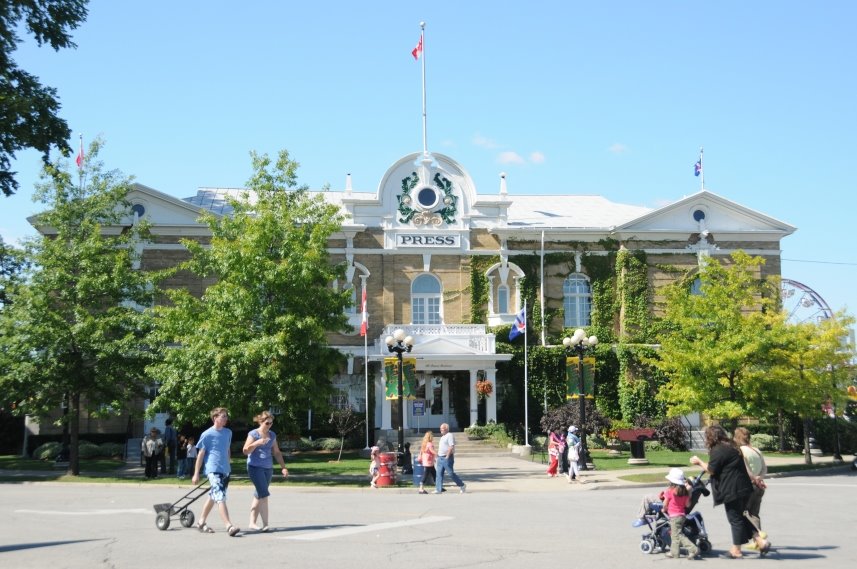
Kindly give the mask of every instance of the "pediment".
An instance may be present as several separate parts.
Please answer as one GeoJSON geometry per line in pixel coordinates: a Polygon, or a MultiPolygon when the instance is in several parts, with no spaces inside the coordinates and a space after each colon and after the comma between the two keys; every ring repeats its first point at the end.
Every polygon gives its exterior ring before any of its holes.
{"type": "Polygon", "coordinates": [[[439,355],[453,356],[458,355],[485,355],[485,353],[468,345],[468,337],[464,336],[459,338],[434,337],[428,338],[415,344],[414,351],[424,356],[439,355]]]}
{"type": "Polygon", "coordinates": [[[199,219],[204,210],[195,205],[168,195],[141,184],[133,184],[127,196],[127,200],[132,204],[132,210],[135,206],[139,206],[143,209],[136,208],[138,212],[143,211],[142,217],[152,222],[154,226],[200,226],[199,219]]]}
{"type": "Polygon", "coordinates": [[[625,239],[629,238],[650,239],[656,236],[665,237],[680,236],[707,231],[719,237],[754,239],[780,239],[796,231],[796,227],[736,203],[711,192],[704,190],[639,217],[615,228],[615,232],[625,239]]]}

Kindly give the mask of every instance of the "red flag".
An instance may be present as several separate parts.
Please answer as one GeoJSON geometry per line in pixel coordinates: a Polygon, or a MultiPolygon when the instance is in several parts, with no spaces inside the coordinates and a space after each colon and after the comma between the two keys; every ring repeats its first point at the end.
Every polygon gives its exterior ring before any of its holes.
{"type": "Polygon", "coordinates": [[[419,41],[416,47],[413,49],[411,53],[415,60],[418,60],[421,55],[422,55],[423,49],[423,35],[421,34],[419,41]]]}
{"type": "Polygon", "coordinates": [[[366,290],[364,286],[362,294],[362,320],[360,332],[360,336],[366,336],[367,332],[368,324],[367,299],[366,290]]]}
{"type": "Polygon", "coordinates": [[[82,141],[82,137],[81,135],[80,142],[79,152],[76,158],[76,163],[79,169],[82,169],[84,161],[84,150],[82,141]]]}

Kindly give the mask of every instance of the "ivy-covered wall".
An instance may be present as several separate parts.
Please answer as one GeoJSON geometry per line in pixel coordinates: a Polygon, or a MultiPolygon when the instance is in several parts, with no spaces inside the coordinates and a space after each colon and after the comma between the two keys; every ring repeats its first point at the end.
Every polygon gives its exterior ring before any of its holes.
{"type": "MultiPolygon", "coordinates": [[[[592,295],[591,322],[586,334],[598,336],[600,342],[593,354],[596,358],[596,406],[605,416],[630,422],[639,414],[660,418],[664,410],[655,397],[664,378],[642,362],[654,352],[645,342],[651,342],[657,328],[653,308],[652,271],[662,275],[671,271],[651,266],[644,251],[624,249],[617,241],[603,240],[596,244],[562,243],[572,251],[545,252],[544,264],[545,281],[561,281],[575,270],[575,250],[581,254],[581,270],[589,277],[592,295]]],[[[564,328],[562,286],[545,287],[545,332],[547,347],[540,346],[541,329],[539,297],[542,270],[540,255],[533,253],[511,255],[508,261],[520,267],[525,276],[520,282],[520,293],[528,307],[528,417],[531,430],[536,429],[546,406],[551,408],[565,403],[565,351],[560,342],[574,332],[564,328]]],[[[522,339],[507,342],[510,326],[498,326],[491,330],[497,336],[497,352],[514,354],[511,361],[498,364],[498,420],[509,425],[523,424],[523,390],[524,372],[522,339]]],[[[497,256],[473,256],[471,264],[472,323],[487,322],[488,284],[485,271],[500,260],[497,256]]]]}

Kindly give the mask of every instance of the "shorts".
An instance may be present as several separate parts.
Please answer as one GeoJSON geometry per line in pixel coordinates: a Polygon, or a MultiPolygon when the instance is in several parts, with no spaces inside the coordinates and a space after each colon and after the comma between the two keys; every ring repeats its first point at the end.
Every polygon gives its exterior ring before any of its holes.
{"type": "Polygon", "coordinates": [[[218,472],[206,474],[210,484],[209,495],[212,500],[217,503],[225,502],[226,498],[226,493],[231,476],[218,472]]]}
{"type": "Polygon", "coordinates": [[[248,475],[255,488],[254,496],[258,499],[262,499],[266,498],[270,495],[269,488],[272,479],[273,469],[248,465],[248,475]]]}

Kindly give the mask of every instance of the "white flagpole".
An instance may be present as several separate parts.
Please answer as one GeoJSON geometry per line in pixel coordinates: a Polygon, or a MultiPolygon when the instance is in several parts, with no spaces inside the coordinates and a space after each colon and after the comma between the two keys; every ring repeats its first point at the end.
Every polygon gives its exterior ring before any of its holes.
{"type": "Polygon", "coordinates": [[[525,391],[524,395],[525,411],[525,446],[529,447],[528,436],[528,428],[529,430],[528,421],[528,368],[527,327],[526,320],[527,310],[526,299],[524,302],[524,334],[525,338],[524,343],[525,343],[524,358],[524,369],[525,391]]]}
{"type": "Polygon", "coordinates": [[[368,329],[367,332],[364,336],[364,362],[365,384],[365,420],[366,442],[366,449],[370,449],[369,438],[369,383],[368,360],[368,329]]]}
{"type": "MultiPolygon", "coordinates": [[[[541,235],[540,271],[540,298],[541,312],[541,344],[544,348],[546,344],[544,295],[544,256],[545,232],[542,230],[541,235]]],[[[545,407],[546,405],[546,399],[545,401],[545,407]]]]}
{"type": "Polygon", "coordinates": [[[700,150],[700,158],[699,156],[700,170],[701,190],[705,189],[704,179],[704,175],[703,152],[703,147],[701,147],[700,150]]]}
{"type": "Polygon", "coordinates": [[[422,48],[421,56],[422,60],[422,112],[423,134],[423,154],[428,155],[427,144],[427,123],[426,100],[426,66],[425,43],[424,37],[425,23],[424,21],[420,22],[421,32],[420,41],[422,48]]]}
{"type": "Polygon", "coordinates": [[[79,183],[80,191],[83,192],[84,180],[84,170],[83,168],[85,159],[83,146],[82,133],[79,136],[79,152],[76,158],[76,162],[78,167],[79,173],[79,183]]]}

